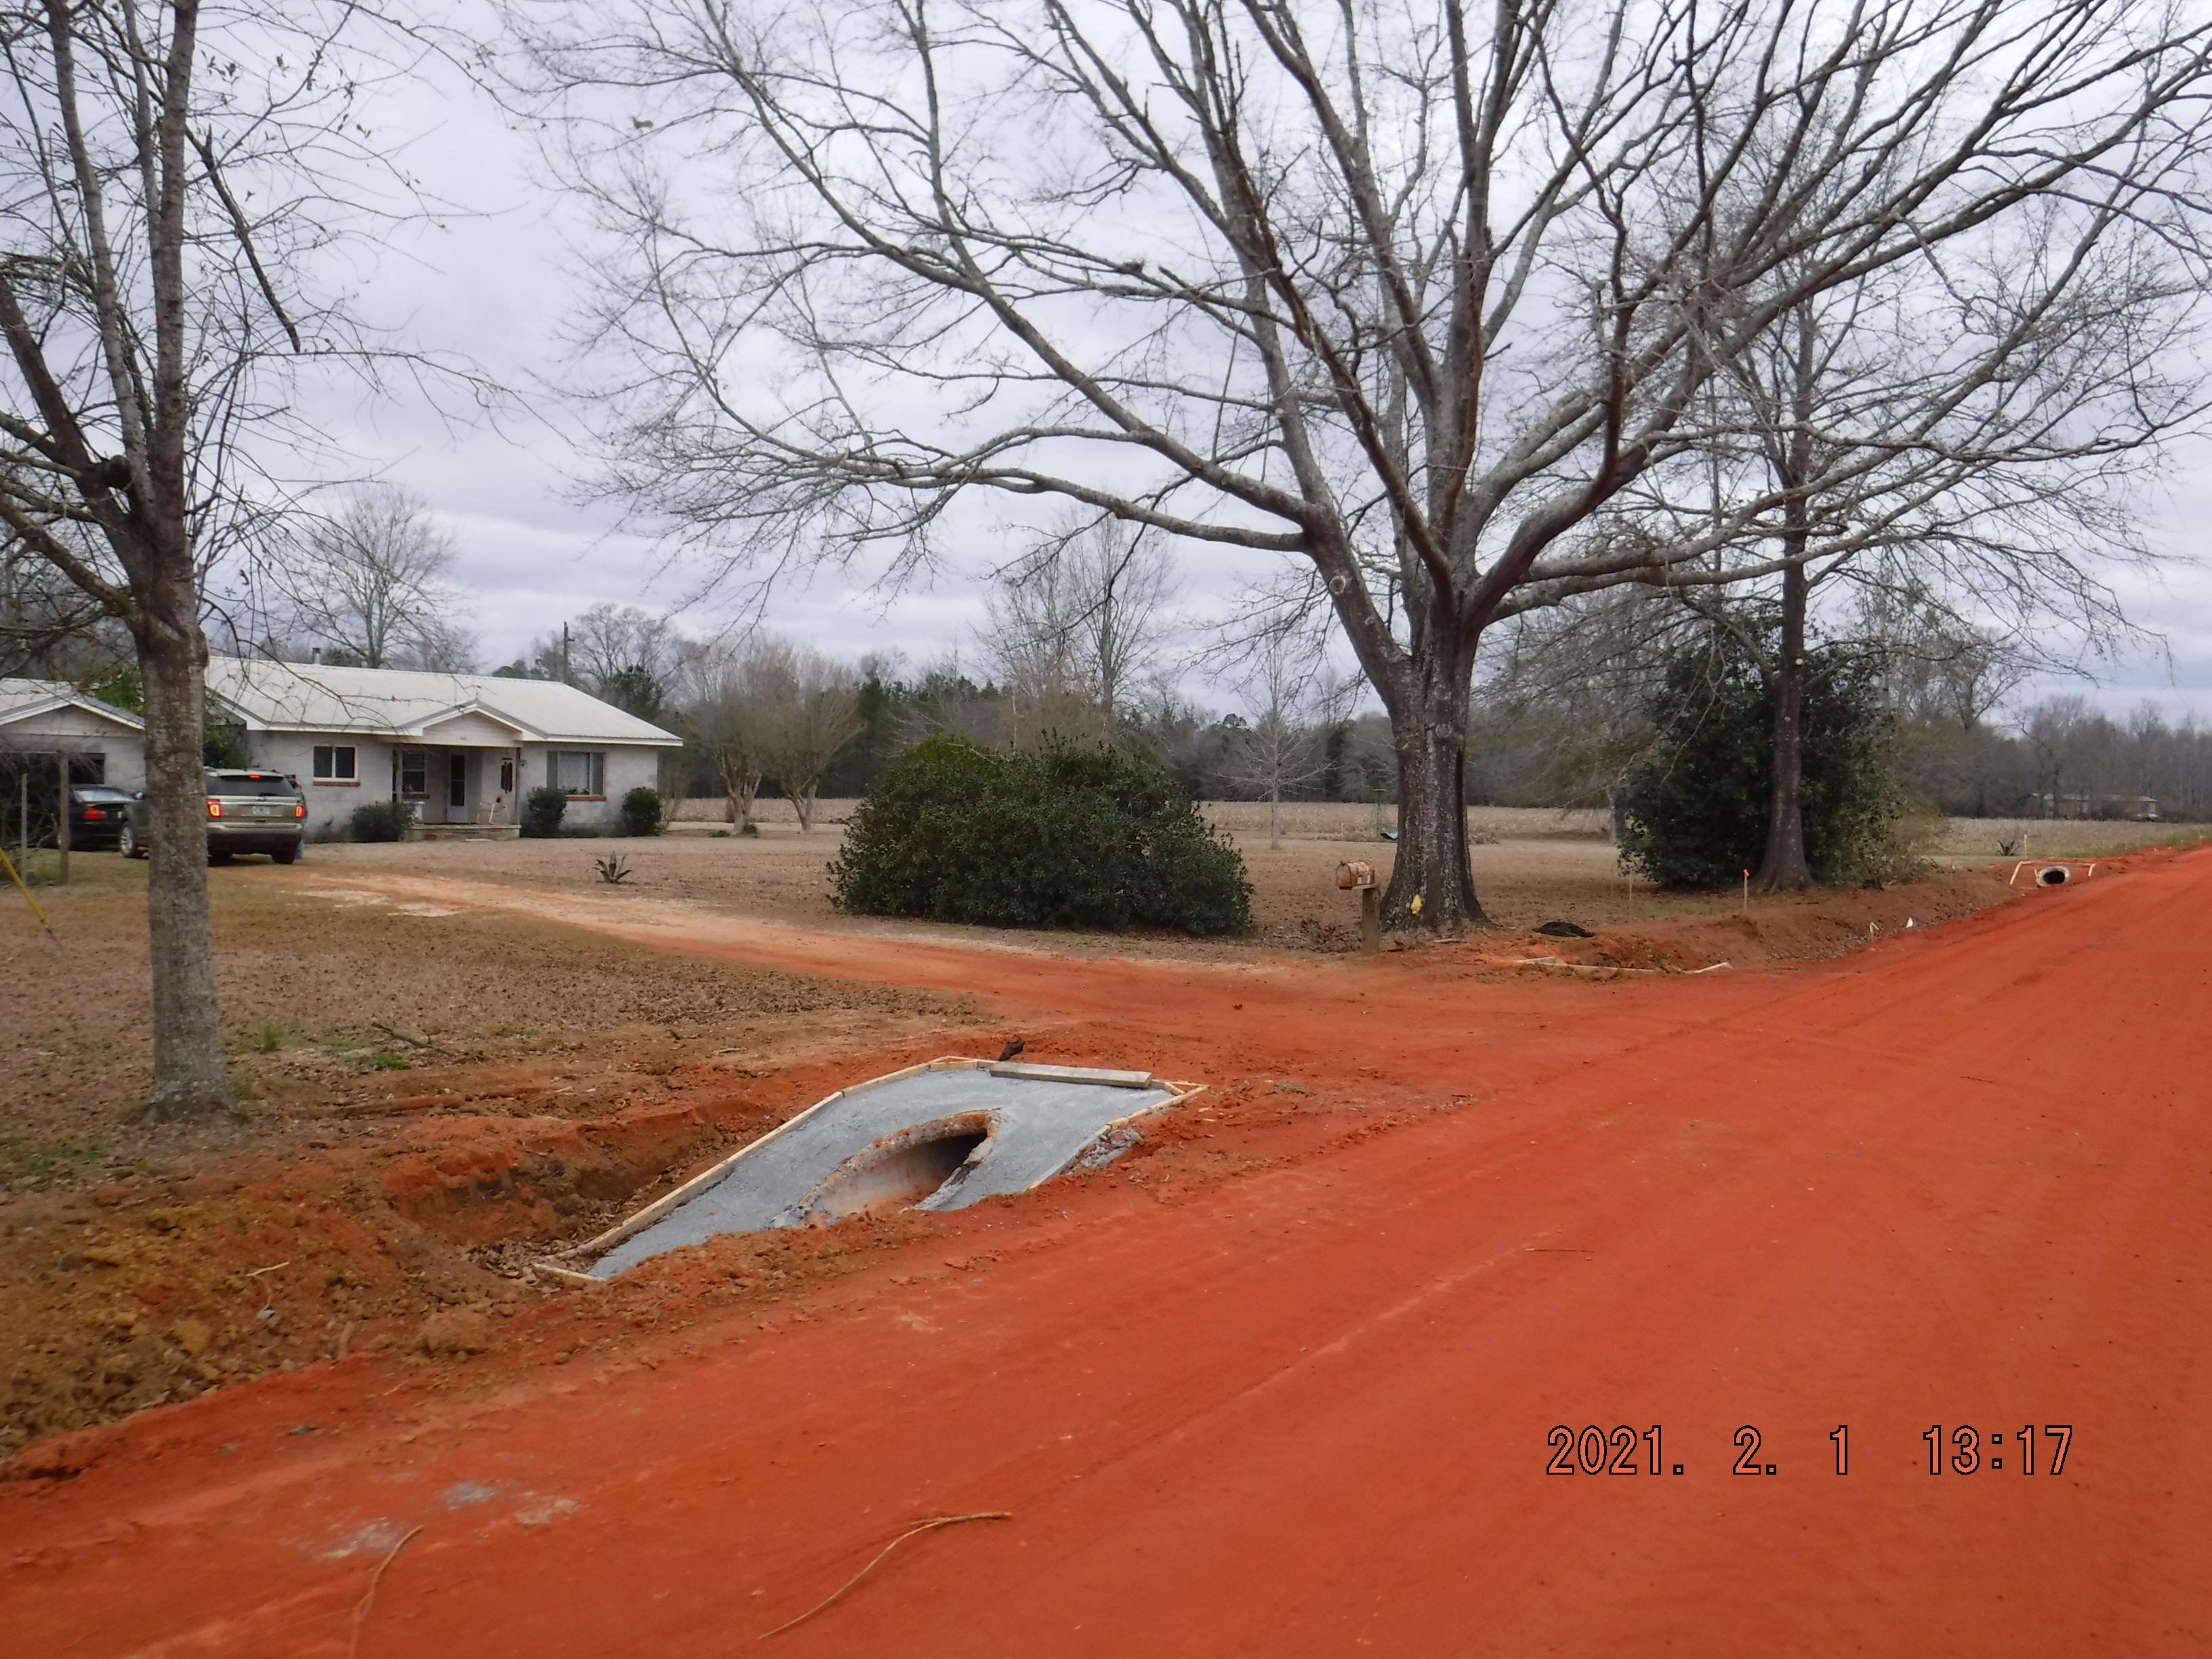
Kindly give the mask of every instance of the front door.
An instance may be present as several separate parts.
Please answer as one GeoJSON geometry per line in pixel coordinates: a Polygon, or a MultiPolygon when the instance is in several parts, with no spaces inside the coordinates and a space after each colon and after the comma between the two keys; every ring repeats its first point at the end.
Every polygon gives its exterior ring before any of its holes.
{"type": "Polygon", "coordinates": [[[450,809],[448,821],[461,821],[452,817],[452,811],[465,811],[468,804],[468,756],[465,750],[449,751],[448,762],[447,805],[450,809]]]}

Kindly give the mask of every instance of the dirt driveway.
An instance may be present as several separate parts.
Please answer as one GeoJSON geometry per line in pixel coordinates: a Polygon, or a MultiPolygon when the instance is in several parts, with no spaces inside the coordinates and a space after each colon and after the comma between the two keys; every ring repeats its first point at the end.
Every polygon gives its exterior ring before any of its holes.
{"type": "Polygon", "coordinates": [[[916,1226],[787,1301],[729,1300],[779,1267],[725,1240],[529,1320],[459,1374],[383,1357],[313,1366],[74,1438],[47,1478],[0,1486],[0,1602],[14,1646],[34,1654],[730,1654],[818,1603],[919,1519],[1005,1513],[913,1538],[843,1599],[772,1642],[791,1654],[2160,1653],[2191,1650],[2212,1622],[2202,1563],[2212,1558],[2211,1215],[2212,1125],[2199,1109],[2212,1034],[2212,854],[2165,855],[1826,963],[1770,972],[1577,982],[1499,976],[1447,952],[1364,960],[1093,960],[793,931],[666,943],[800,968],[830,957],[890,983],[959,985],[1035,1023],[1038,1058],[1139,1060],[1213,1085],[1177,1133],[1101,1174],[916,1226]]]}

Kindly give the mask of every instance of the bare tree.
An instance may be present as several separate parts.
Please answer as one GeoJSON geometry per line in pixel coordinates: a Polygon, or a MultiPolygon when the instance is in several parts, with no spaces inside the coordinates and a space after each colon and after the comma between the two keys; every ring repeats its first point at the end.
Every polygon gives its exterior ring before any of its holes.
{"type": "MultiPolygon", "coordinates": [[[[1731,520],[1742,500],[1778,498],[1778,511],[1747,526],[1742,555],[1772,561],[1779,628],[1773,638],[1739,629],[1770,690],[1774,713],[1767,846],[1755,884],[1766,891],[1810,884],[1798,800],[1809,628],[1817,592],[1832,582],[1950,611],[1954,637],[1973,631],[1960,606],[2001,618],[2021,641],[2064,633],[2109,638],[2127,625],[2100,572],[2117,560],[2145,556],[2131,516],[2132,488],[2162,461],[2167,438],[2196,425],[2205,407],[2191,339],[2204,274],[2168,246],[2163,225],[2137,210],[2151,185],[2107,183],[2094,213],[2032,215],[2041,234],[1999,269],[1955,249],[1936,249],[1911,267],[1878,270],[1802,299],[1712,386],[1703,451],[1650,470],[1601,515],[1597,535],[1692,534],[1699,520],[1731,520]]],[[[1728,561],[1669,574],[1680,592],[1736,574],[1728,561]]],[[[1725,624],[1728,609],[1704,607],[1725,624]]]]}
{"type": "Polygon", "coordinates": [[[772,706],[767,686],[774,676],[764,671],[759,641],[716,641],[697,643],[683,653],[676,670],[677,695],[686,729],[712,758],[725,788],[727,819],[742,835],[752,829],[754,804],[767,767],[772,740],[772,706]]]}
{"type": "Polygon", "coordinates": [[[563,678],[600,698],[621,690],[627,681],[634,691],[648,689],[663,696],[672,683],[684,643],[668,616],[605,601],[595,604],[558,634],[546,636],[533,647],[536,665],[552,678],[563,678]]]}
{"type": "Polygon", "coordinates": [[[231,1106],[214,989],[203,814],[204,580],[211,567],[259,539],[286,493],[268,458],[313,440],[296,413],[293,367],[320,360],[362,365],[361,339],[338,309],[313,303],[295,279],[304,261],[367,210],[347,198],[347,180],[393,182],[359,119],[375,74],[340,38],[361,11],[340,0],[46,3],[7,9],[0,31],[0,318],[8,378],[0,397],[0,526],[130,630],[143,680],[148,776],[154,1081],[148,1110],[157,1118],[198,1115],[231,1106]]]}
{"type": "Polygon", "coordinates": [[[891,580],[928,562],[965,496],[1056,497],[1201,548],[1233,548],[1302,561],[1391,716],[1403,836],[1385,914],[1446,932],[1479,916],[1461,807],[1470,679],[1481,636],[1498,619],[1585,591],[1722,564],[1711,580],[1778,571],[1771,541],[1800,491],[1772,483],[1688,529],[1640,536],[1590,533],[1626,487],[1711,441],[1698,419],[1717,386],[1811,300],[1886,270],[1902,286],[1941,283],[1931,255],[1998,270],[2087,219],[2118,215],[2191,247],[2207,34],[2191,15],[2111,0],[1884,0],[1784,6],[1537,3],[1471,15],[1462,0],[1344,7],[1309,1],[971,0],[948,15],[918,0],[847,0],[760,12],[699,0],[517,0],[544,83],[573,97],[560,155],[608,235],[592,340],[605,362],[606,490],[757,576],[809,550],[842,559],[889,548],[891,580]],[[654,124],[592,116],[645,97],[654,124]]]}
{"type": "Polygon", "coordinates": [[[767,738],[763,763],[793,805],[803,833],[811,833],[815,802],[822,777],[836,754],[860,732],[860,677],[851,667],[815,649],[769,639],[755,647],[752,668],[757,694],[764,706],[767,738]]]}
{"type": "Polygon", "coordinates": [[[1018,746],[1050,731],[1112,738],[1135,686],[1156,665],[1172,624],[1173,578],[1159,538],[1115,520],[1071,515],[1001,580],[988,599],[986,643],[1001,685],[1013,706],[1014,726],[1007,739],[1018,746]]]}
{"type": "Polygon", "coordinates": [[[1883,665],[1887,702],[1905,720],[1943,723],[1969,733],[1984,730],[1993,713],[2027,680],[2038,665],[2038,654],[2017,637],[1958,617],[1952,608],[1918,590],[1875,589],[1863,597],[1852,625],[1866,647],[1878,653],[1883,665]]]}
{"type": "Polygon", "coordinates": [[[21,539],[0,530],[0,677],[62,678],[64,662],[86,654],[106,657],[100,635],[113,630],[113,620],[104,606],[62,576],[47,560],[26,547],[21,539]]]}
{"type": "Polygon", "coordinates": [[[986,619],[980,644],[999,693],[993,740],[1014,750],[1028,747],[1052,732],[1071,737],[1103,737],[1111,731],[1079,664],[1077,642],[1067,617],[1073,607],[1066,571],[1058,562],[1048,562],[1035,568],[1004,577],[986,598],[986,619]]]}
{"type": "Polygon", "coordinates": [[[405,667],[471,672],[475,641],[456,618],[464,600],[449,577],[456,553],[451,538],[430,520],[422,499],[393,485],[379,483],[355,488],[325,514],[305,519],[276,580],[287,599],[285,618],[289,631],[336,659],[370,668],[405,667]]]}
{"type": "Polygon", "coordinates": [[[1241,685],[1246,717],[1237,726],[1229,757],[1231,778],[1269,802],[1269,848],[1280,848],[1282,798],[1318,779],[1329,769],[1327,733],[1344,718],[1356,685],[1333,672],[1322,645],[1306,630],[1279,625],[1267,629],[1248,645],[1241,685]]]}
{"type": "Polygon", "coordinates": [[[1638,588],[1617,588],[1521,616],[1503,630],[1488,672],[1475,686],[1477,760],[1493,778],[1501,773],[1549,805],[1604,804],[1613,811],[1613,835],[1620,836],[1619,793],[1627,775],[1656,736],[1648,710],[1673,658],[1712,624],[1666,593],[1638,588]]]}

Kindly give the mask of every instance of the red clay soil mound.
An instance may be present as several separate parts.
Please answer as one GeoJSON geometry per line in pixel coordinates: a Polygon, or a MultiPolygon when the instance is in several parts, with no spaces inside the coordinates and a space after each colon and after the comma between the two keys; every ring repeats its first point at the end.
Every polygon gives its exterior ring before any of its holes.
{"type": "Polygon", "coordinates": [[[1452,950],[1486,965],[1504,966],[1540,958],[1570,968],[1605,968],[1659,973],[1692,972],[1724,963],[1737,967],[1832,958],[1887,935],[1931,927],[2018,898],[2031,889],[2008,886],[2008,865],[1876,889],[1826,890],[1752,898],[1750,908],[1601,926],[1589,939],[1560,939],[1531,932],[1502,939],[1493,937],[1460,942],[1452,950]]]}
{"type": "MultiPolygon", "coordinates": [[[[562,1102],[540,1101],[493,1115],[460,1093],[460,1104],[422,1109],[386,1139],[311,1141],[311,1153],[244,1153],[190,1179],[149,1182],[135,1176],[92,1192],[37,1194],[19,1200],[0,1239],[0,1457],[42,1439],[275,1371],[380,1350],[450,1358],[488,1350],[498,1328],[542,1294],[522,1277],[525,1265],[550,1249],[592,1235],[632,1207],[696,1173],[849,1079],[851,1062],[794,1066],[770,1079],[738,1081],[712,1069],[670,1079],[665,1099],[583,1121],[550,1115],[562,1102]]],[[[0,1466],[0,1480],[52,1473],[36,1452],[0,1466]]],[[[878,1057],[886,1071],[938,1052],[942,1038],[878,1057]]]]}

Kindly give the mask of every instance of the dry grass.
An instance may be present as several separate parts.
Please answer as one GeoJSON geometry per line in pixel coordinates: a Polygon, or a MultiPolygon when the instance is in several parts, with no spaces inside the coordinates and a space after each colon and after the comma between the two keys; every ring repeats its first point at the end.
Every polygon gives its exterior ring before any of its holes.
{"type": "MultiPolygon", "coordinates": [[[[670,956],[522,917],[451,915],[317,895],[302,875],[341,849],[317,848],[292,872],[251,860],[212,872],[218,994],[241,1091],[270,1104],[321,1106],[434,1062],[496,1063],[555,1049],[583,1053],[648,1033],[681,1054],[778,1043],[817,1026],[899,1025],[911,1015],[959,1021],[962,1000],[670,956]]],[[[247,1144],[260,1133],[249,1123],[186,1129],[137,1125],[130,1117],[149,1085],[149,1004],[143,866],[108,854],[78,855],[71,887],[40,891],[61,944],[41,934],[18,899],[0,918],[0,971],[19,992],[0,1001],[0,1052],[10,1056],[9,1098],[0,1125],[0,1189],[70,1181],[94,1166],[185,1150],[186,1143],[247,1144]]],[[[543,843],[586,864],[588,843],[543,843]]]]}
{"type": "MultiPolygon", "coordinates": [[[[1376,840],[1377,829],[1396,829],[1396,807],[1385,805],[1379,816],[1373,804],[1290,802],[1281,807],[1283,835],[1291,840],[1376,840]]],[[[1470,827],[1479,835],[1497,839],[1601,836],[1606,832],[1607,816],[1601,810],[1477,807],[1469,809],[1470,827]]],[[[1209,822],[1241,837],[1267,834],[1269,810],[1266,801],[1203,802],[1200,809],[1209,822]]],[[[726,804],[720,797],[690,798],[678,804],[674,820],[677,833],[689,835],[728,830],[726,804]]],[[[756,817],[763,836],[798,835],[796,815],[788,801],[768,799],[757,803],[756,817]]],[[[860,803],[856,799],[825,799],[817,803],[817,830],[842,823],[860,803]]]]}
{"type": "Polygon", "coordinates": [[[1931,846],[1928,854],[1948,864],[1965,866],[1991,861],[2006,855],[2002,849],[2007,844],[2015,848],[2011,856],[2021,858],[2105,856],[2136,848],[2188,842],[2212,836],[2212,826],[2093,820],[2081,821],[1999,818],[1952,818],[1931,846]]]}

